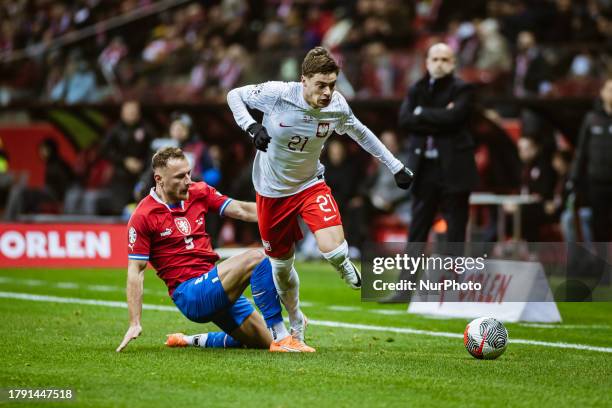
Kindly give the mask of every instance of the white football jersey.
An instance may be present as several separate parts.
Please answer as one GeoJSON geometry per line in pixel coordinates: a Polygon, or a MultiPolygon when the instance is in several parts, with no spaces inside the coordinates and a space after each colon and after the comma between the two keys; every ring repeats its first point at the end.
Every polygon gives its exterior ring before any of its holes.
{"type": "Polygon", "coordinates": [[[339,134],[347,133],[365,149],[384,163],[394,173],[398,172],[403,166],[367,128],[356,119],[343,96],[338,92],[333,93],[331,102],[327,107],[319,109],[310,107],[303,96],[303,85],[299,82],[268,82],[256,85],[249,85],[232,90],[228,95],[228,103],[239,126],[245,131],[255,121],[249,113],[245,106],[264,112],[262,124],[266,129],[271,139],[267,152],[257,150],[253,170],[253,181],[255,189],[260,195],[268,197],[282,197],[295,194],[323,180],[324,166],[320,163],[319,158],[325,142],[334,131],[339,134]]]}

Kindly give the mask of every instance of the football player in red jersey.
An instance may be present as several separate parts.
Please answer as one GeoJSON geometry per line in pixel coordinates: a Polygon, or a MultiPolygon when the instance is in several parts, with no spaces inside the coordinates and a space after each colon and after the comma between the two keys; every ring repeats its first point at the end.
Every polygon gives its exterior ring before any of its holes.
{"type": "Polygon", "coordinates": [[[142,332],[141,321],[144,272],[148,261],[156,270],[158,276],[167,284],[169,293],[178,309],[190,320],[202,323],[213,322],[224,331],[188,336],[179,333],[170,335],[166,344],[170,346],[233,347],[244,346],[258,348],[268,348],[272,351],[310,352],[315,351],[287,333],[282,319],[280,302],[273,281],[270,262],[260,250],[251,250],[214,265],[220,259],[211,246],[210,238],[205,229],[205,217],[208,211],[218,211],[220,215],[246,221],[257,222],[256,204],[229,199],[204,182],[192,183],[190,176],[191,168],[181,149],[170,147],[159,150],[152,159],[155,183],[149,195],[141,201],[128,222],[128,259],[127,298],[130,325],[117,351],[124,349],[130,341],[138,337],[142,332]],[[263,319],[242,294],[250,283],[255,302],[263,315],[263,319]]]}

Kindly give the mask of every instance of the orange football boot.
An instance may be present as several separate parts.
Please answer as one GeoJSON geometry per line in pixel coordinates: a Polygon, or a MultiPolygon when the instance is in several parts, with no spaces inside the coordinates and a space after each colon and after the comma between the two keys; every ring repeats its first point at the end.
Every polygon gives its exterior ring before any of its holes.
{"type": "Polygon", "coordinates": [[[270,352],[315,352],[315,349],[296,339],[290,335],[277,342],[272,342],[270,346],[270,352]]]}
{"type": "Polygon", "coordinates": [[[188,346],[187,340],[185,339],[185,335],[182,333],[175,333],[173,334],[169,334],[167,335],[167,339],[165,343],[166,346],[171,347],[184,347],[188,346]]]}

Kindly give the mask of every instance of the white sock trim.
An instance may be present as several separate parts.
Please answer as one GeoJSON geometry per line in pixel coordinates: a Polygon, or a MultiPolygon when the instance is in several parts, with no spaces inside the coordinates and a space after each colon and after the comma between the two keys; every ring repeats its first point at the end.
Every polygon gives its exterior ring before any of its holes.
{"type": "Polygon", "coordinates": [[[270,329],[273,339],[276,342],[280,341],[290,335],[284,323],[284,322],[281,321],[273,325],[270,329]]]}
{"type": "Polygon", "coordinates": [[[269,258],[273,269],[290,271],[293,266],[295,258],[295,255],[292,255],[291,257],[287,259],[269,258]]]}
{"type": "Polygon", "coordinates": [[[348,244],[346,240],[344,240],[337,248],[329,252],[322,252],[323,257],[328,260],[335,258],[339,255],[344,255],[344,258],[348,257],[348,244]]]}
{"type": "Polygon", "coordinates": [[[295,283],[299,284],[299,279],[292,279],[293,275],[296,274],[294,267],[294,256],[287,259],[282,259],[270,258],[270,259],[274,281],[277,291],[281,296],[295,287],[295,283]]]}
{"type": "Polygon", "coordinates": [[[189,335],[185,336],[185,340],[186,339],[189,346],[200,347],[204,348],[207,340],[208,334],[209,333],[200,333],[202,334],[193,335],[189,335]]]}
{"type": "Polygon", "coordinates": [[[342,269],[342,265],[348,258],[348,244],[346,240],[335,249],[331,251],[326,253],[321,253],[324,257],[332,266],[338,270],[342,269]]]}

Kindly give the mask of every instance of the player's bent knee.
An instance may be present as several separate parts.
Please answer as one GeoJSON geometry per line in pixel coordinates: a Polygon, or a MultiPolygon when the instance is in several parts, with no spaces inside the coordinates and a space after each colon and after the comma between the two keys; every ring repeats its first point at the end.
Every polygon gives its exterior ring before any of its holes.
{"type": "Polygon", "coordinates": [[[316,231],[315,236],[320,252],[328,252],[332,251],[337,248],[345,242],[344,232],[341,226],[335,226],[316,231]]]}
{"type": "Polygon", "coordinates": [[[262,251],[258,250],[250,250],[245,253],[246,261],[246,268],[251,271],[258,265],[266,258],[265,254],[262,251]]]}

